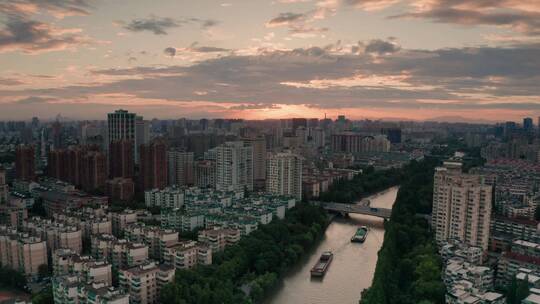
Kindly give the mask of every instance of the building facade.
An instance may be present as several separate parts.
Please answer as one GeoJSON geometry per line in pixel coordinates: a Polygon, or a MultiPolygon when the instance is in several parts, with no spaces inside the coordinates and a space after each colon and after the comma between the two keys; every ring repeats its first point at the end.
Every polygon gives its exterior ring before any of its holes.
{"type": "Polygon", "coordinates": [[[464,174],[461,170],[461,162],[444,162],[444,166],[436,168],[434,180],[432,226],[435,231],[435,237],[438,242],[443,242],[451,240],[459,240],[471,246],[481,247],[483,250],[487,250],[489,242],[491,212],[492,204],[492,186],[485,184],[483,177],[479,175],[464,174]]]}
{"type": "Polygon", "coordinates": [[[216,189],[221,191],[240,190],[246,189],[252,192],[253,188],[253,150],[251,146],[245,146],[243,142],[239,141],[235,142],[227,142],[221,145],[216,148],[216,189]]]}
{"type": "Polygon", "coordinates": [[[266,191],[270,193],[278,195],[293,196],[299,200],[302,200],[302,158],[296,154],[288,153],[277,153],[275,154],[271,154],[267,161],[267,166],[266,191]]]}

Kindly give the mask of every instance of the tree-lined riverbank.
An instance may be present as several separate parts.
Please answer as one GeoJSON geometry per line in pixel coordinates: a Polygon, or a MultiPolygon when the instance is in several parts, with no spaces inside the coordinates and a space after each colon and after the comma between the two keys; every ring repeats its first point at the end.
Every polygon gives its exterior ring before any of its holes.
{"type": "Polygon", "coordinates": [[[431,210],[434,168],[438,165],[438,160],[425,160],[421,162],[413,162],[404,168],[404,174],[408,177],[403,180],[394,205],[390,221],[385,226],[386,231],[383,246],[380,251],[372,286],[362,293],[361,304],[430,304],[444,303],[445,288],[441,278],[441,261],[434,243],[433,236],[426,221],[416,216],[417,213],[427,213],[431,210]]]}

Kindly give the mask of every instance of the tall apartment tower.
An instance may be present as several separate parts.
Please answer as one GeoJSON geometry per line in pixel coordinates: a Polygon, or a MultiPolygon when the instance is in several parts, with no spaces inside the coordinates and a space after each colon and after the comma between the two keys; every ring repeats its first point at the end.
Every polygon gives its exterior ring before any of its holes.
{"type": "Polygon", "coordinates": [[[227,142],[217,147],[216,148],[216,189],[221,191],[240,190],[246,189],[252,192],[253,188],[253,150],[251,146],[245,146],[242,141],[237,141],[233,142],[227,142]]]}
{"type": "Polygon", "coordinates": [[[47,175],[50,177],[65,181],[69,180],[68,179],[68,152],[63,149],[55,149],[57,150],[52,150],[48,152],[47,159],[47,175]]]}
{"type": "Polygon", "coordinates": [[[270,155],[267,161],[267,168],[266,191],[273,194],[282,195],[293,196],[300,201],[302,197],[302,158],[296,154],[290,153],[276,153],[270,155]]]}
{"type": "Polygon", "coordinates": [[[177,185],[181,186],[194,184],[194,152],[186,152],[182,150],[178,149],[172,149],[167,152],[168,170],[168,185],[177,185]]]}
{"type": "Polygon", "coordinates": [[[455,161],[446,161],[443,167],[436,168],[434,180],[432,226],[435,231],[435,235],[437,242],[444,242],[450,240],[458,240],[472,246],[476,246],[487,250],[489,237],[492,202],[492,186],[485,184],[483,176],[462,173],[461,166],[461,162],[455,161]]]}
{"type": "Polygon", "coordinates": [[[533,132],[534,130],[534,126],[533,119],[529,117],[527,117],[523,119],[523,129],[527,132],[533,132]]]}
{"type": "Polygon", "coordinates": [[[0,205],[7,204],[8,200],[9,188],[6,181],[6,172],[1,166],[0,168],[0,205]]]}
{"type": "Polygon", "coordinates": [[[29,181],[35,180],[36,176],[35,171],[35,155],[34,146],[30,145],[19,145],[16,149],[16,161],[15,165],[16,169],[16,178],[20,180],[29,181]]]}
{"type": "Polygon", "coordinates": [[[150,140],[150,125],[149,121],[144,120],[142,116],[136,116],[135,125],[135,160],[138,165],[139,155],[138,156],[140,144],[141,145],[146,144],[148,144],[150,140]]]}
{"type": "Polygon", "coordinates": [[[81,182],[82,188],[86,191],[91,191],[99,189],[102,190],[104,189],[107,176],[106,166],[107,158],[103,153],[95,151],[91,151],[82,156],[81,173],[81,182]]]}
{"type": "Polygon", "coordinates": [[[254,185],[255,189],[260,190],[264,189],[266,176],[266,141],[264,137],[256,137],[256,138],[243,139],[245,145],[252,147],[253,151],[253,175],[254,185]]]}
{"type": "Polygon", "coordinates": [[[135,123],[136,121],[136,113],[130,113],[127,111],[121,109],[114,112],[108,114],[108,140],[109,144],[115,141],[122,140],[128,140],[135,141],[136,133],[135,123]]]}
{"type": "Polygon", "coordinates": [[[156,139],[149,144],[144,144],[139,147],[140,151],[139,153],[140,157],[140,178],[139,180],[141,189],[145,190],[156,189],[154,188],[162,189],[167,186],[167,145],[163,139],[156,139]]]}
{"type": "Polygon", "coordinates": [[[134,161],[133,156],[134,142],[131,140],[118,140],[112,141],[109,145],[109,174],[111,178],[119,177],[130,178],[134,178],[134,161]]]}
{"type": "Polygon", "coordinates": [[[215,188],[216,182],[216,162],[213,160],[201,160],[194,163],[194,182],[195,186],[202,188],[206,188],[208,187],[215,188]]]}

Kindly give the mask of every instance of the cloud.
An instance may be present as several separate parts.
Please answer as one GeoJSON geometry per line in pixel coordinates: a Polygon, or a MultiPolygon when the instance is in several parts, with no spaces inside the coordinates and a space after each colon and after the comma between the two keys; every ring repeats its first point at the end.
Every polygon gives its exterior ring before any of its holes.
{"type": "Polygon", "coordinates": [[[210,19],[206,20],[201,20],[202,25],[201,23],[202,28],[207,28],[215,26],[219,24],[219,21],[210,19]]]}
{"type": "MultiPolygon", "coordinates": [[[[65,101],[99,98],[128,92],[135,98],[151,103],[157,100],[172,103],[196,103],[209,102],[229,107],[282,107],[286,105],[307,105],[320,108],[380,108],[393,109],[488,110],[497,109],[538,111],[540,107],[540,45],[523,45],[503,48],[485,47],[421,50],[402,49],[395,52],[384,51],[385,55],[382,59],[365,52],[353,53],[349,51],[349,46],[338,43],[324,47],[299,48],[291,50],[261,50],[256,54],[240,56],[233,52],[220,57],[195,62],[191,65],[165,66],[143,66],[124,69],[93,70],[92,76],[107,75],[108,82],[89,85],[76,85],[44,89],[22,90],[0,90],[0,97],[13,98],[20,95],[50,97],[65,101]]],[[[360,45],[377,45],[368,41],[360,45]]]]}
{"type": "Polygon", "coordinates": [[[287,4],[294,3],[298,3],[309,2],[312,0],[279,0],[276,2],[287,4]]]}
{"type": "Polygon", "coordinates": [[[130,31],[135,32],[149,31],[157,35],[167,35],[167,30],[181,26],[180,22],[172,18],[151,17],[144,19],[135,19],[131,21],[131,22],[124,26],[124,28],[130,31]]]}
{"type": "Polygon", "coordinates": [[[212,53],[223,52],[227,52],[231,51],[230,49],[217,47],[209,46],[198,46],[198,42],[194,42],[191,46],[185,49],[186,50],[191,52],[202,53],[212,53]]]}
{"type": "Polygon", "coordinates": [[[432,20],[436,22],[466,25],[490,25],[510,28],[515,31],[528,35],[536,36],[540,34],[540,3],[536,1],[506,0],[457,0],[453,1],[447,0],[415,0],[411,2],[415,10],[392,16],[389,18],[423,18],[432,20]]]}
{"type": "Polygon", "coordinates": [[[19,17],[9,17],[3,28],[0,32],[0,52],[20,50],[26,53],[36,53],[60,50],[77,47],[78,46],[88,44],[92,42],[89,38],[81,35],[79,29],[60,29],[48,24],[19,17]]]}
{"type": "Polygon", "coordinates": [[[50,98],[34,96],[32,96],[24,98],[14,101],[18,104],[26,105],[37,104],[46,103],[49,101],[54,100],[54,98],[50,98]]]}
{"type": "Polygon", "coordinates": [[[384,9],[400,2],[402,0],[345,0],[345,3],[351,6],[357,7],[367,11],[371,11],[384,9]]]}
{"type": "Polygon", "coordinates": [[[285,13],[281,13],[276,17],[272,18],[271,20],[266,23],[267,27],[274,27],[290,25],[292,23],[296,23],[305,19],[306,15],[301,13],[297,13],[287,12],[285,13]]]}
{"type": "Polygon", "coordinates": [[[165,51],[163,51],[166,56],[174,57],[176,54],[176,49],[172,47],[168,47],[163,50],[165,51]]]}
{"type": "Polygon", "coordinates": [[[228,108],[231,110],[253,110],[272,109],[280,109],[282,108],[278,105],[274,104],[240,104],[242,105],[232,106],[228,108]]]}
{"type": "MultiPolygon", "coordinates": [[[[169,47],[163,50],[166,56],[174,57],[177,55],[190,53],[188,54],[200,55],[209,54],[207,55],[214,56],[211,54],[215,54],[219,55],[223,53],[228,53],[233,51],[230,49],[225,48],[210,46],[199,46],[197,42],[193,42],[189,47],[181,48],[169,47]]],[[[207,59],[209,58],[203,57],[199,59],[207,59]]]]}
{"type": "Polygon", "coordinates": [[[38,12],[43,11],[47,12],[57,18],[62,18],[66,16],[85,15],[89,15],[90,11],[93,7],[93,0],[4,0],[0,2],[0,12],[8,15],[31,16],[38,12]]]}
{"type": "Polygon", "coordinates": [[[14,86],[26,84],[24,82],[18,79],[12,78],[10,78],[0,77],[0,85],[5,86],[14,86]]]}
{"type": "Polygon", "coordinates": [[[280,14],[266,23],[266,27],[272,28],[273,27],[278,27],[287,26],[289,29],[289,33],[294,37],[302,38],[306,38],[313,37],[319,34],[329,31],[329,28],[325,27],[319,27],[310,25],[315,19],[316,11],[312,11],[304,14],[302,13],[293,13],[289,12],[280,14]]]}
{"type": "Polygon", "coordinates": [[[385,55],[394,53],[399,51],[400,50],[400,46],[395,43],[391,41],[387,41],[379,39],[375,39],[370,41],[369,42],[365,47],[365,52],[367,53],[381,55],[385,55]]]}
{"type": "MultiPolygon", "coordinates": [[[[198,24],[204,29],[217,25],[219,22],[215,20],[210,19],[188,18],[174,19],[176,18],[163,17],[151,16],[147,18],[140,18],[131,20],[131,21],[123,26],[126,29],[132,32],[142,32],[146,31],[151,32],[156,35],[167,35],[169,30],[180,27],[187,24],[198,24]]],[[[123,22],[119,22],[117,23],[124,24],[123,22]]]]}

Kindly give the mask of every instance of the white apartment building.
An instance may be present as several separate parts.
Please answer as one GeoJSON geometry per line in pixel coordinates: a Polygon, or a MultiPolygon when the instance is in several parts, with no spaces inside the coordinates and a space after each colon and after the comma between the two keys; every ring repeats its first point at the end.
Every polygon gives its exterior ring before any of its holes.
{"type": "Polygon", "coordinates": [[[78,287],[78,293],[79,303],[90,304],[130,304],[129,295],[124,292],[123,290],[115,288],[103,283],[93,283],[78,287]]]}
{"type": "Polygon", "coordinates": [[[276,153],[274,154],[270,154],[267,160],[267,166],[266,191],[270,193],[278,195],[293,196],[298,200],[302,200],[302,158],[296,154],[290,153],[276,153]]]}
{"type": "Polygon", "coordinates": [[[125,228],[129,225],[137,222],[137,213],[133,210],[129,210],[127,209],[121,212],[115,212],[109,213],[112,221],[112,234],[118,237],[121,237],[125,228]]]}
{"type": "Polygon", "coordinates": [[[195,162],[194,168],[194,183],[196,187],[206,188],[207,187],[215,188],[216,180],[216,162],[213,160],[203,160],[195,162]]]}
{"type": "Polygon", "coordinates": [[[184,192],[182,189],[174,187],[168,187],[164,189],[156,189],[150,190],[145,192],[145,205],[148,207],[175,208],[180,208],[184,203],[184,192]]]}
{"type": "Polygon", "coordinates": [[[18,270],[24,273],[29,277],[37,279],[39,266],[48,264],[47,253],[47,246],[45,241],[38,237],[33,237],[26,233],[19,233],[14,230],[2,229],[0,231],[0,262],[3,266],[18,270]]]}
{"type": "Polygon", "coordinates": [[[166,248],[164,258],[165,264],[169,265],[175,269],[190,269],[198,265],[208,265],[212,264],[212,250],[205,244],[199,243],[195,241],[182,241],[166,248]]]}
{"type": "Polygon", "coordinates": [[[226,246],[231,245],[239,241],[241,237],[240,231],[237,229],[231,229],[224,228],[220,229],[209,229],[200,231],[198,235],[198,241],[205,244],[214,252],[218,252],[224,250],[226,246]]]}
{"type": "Polygon", "coordinates": [[[245,146],[243,142],[239,141],[234,142],[227,142],[217,147],[216,148],[216,189],[224,191],[237,190],[241,191],[245,189],[252,191],[253,189],[253,148],[250,146],[245,146]]]}
{"type": "Polygon", "coordinates": [[[53,274],[55,277],[67,275],[74,275],[79,277],[80,281],[86,283],[101,282],[110,286],[112,283],[112,265],[104,260],[96,260],[89,256],[82,256],[69,249],[59,249],[54,252],[52,260],[53,266],[53,274]]]}
{"type": "Polygon", "coordinates": [[[178,232],[170,229],[164,229],[154,226],[147,226],[141,223],[133,224],[127,227],[124,232],[125,238],[133,242],[143,243],[148,245],[149,255],[152,259],[159,260],[163,260],[164,252],[165,248],[178,242],[178,232]]]}
{"type": "Polygon", "coordinates": [[[147,304],[158,303],[160,289],[166,284],[173,281],[175,271],[172,267],[164,265],[158,265],[154,262],[148,262],[141,265],[128,269],[119,271],[119,287],[128,293],[130,298],[130,303],[147,304]]]}
{"type": "Polygon", "coordinates": [[[56,249],[65,248],[71,249],[78,253],[82,253],[82,230],[73,225],[69,225],[59,222],[53,222],[50,220],[35,217],[26,223],[26,229],[31,232],[31,234],[40,238],[46,240],[49,252],[53,253],[56,249]]]}
{"type": "Polygon", "coordinates": [[[440,243],[452,240],[458,240],[472,246],[480,247],[484,250],[488,249],[492,201],[492,186],[485,184],[482,176],[462,173],[461,168],[461,163],[456,161],[449,161],[444,163],[444,166],[436,168],[434,180],[432,226],[435,231],[436,240],[440,243]]]}

